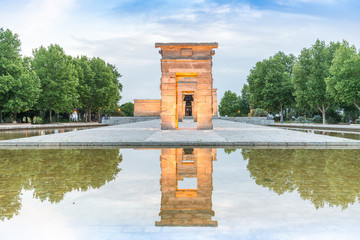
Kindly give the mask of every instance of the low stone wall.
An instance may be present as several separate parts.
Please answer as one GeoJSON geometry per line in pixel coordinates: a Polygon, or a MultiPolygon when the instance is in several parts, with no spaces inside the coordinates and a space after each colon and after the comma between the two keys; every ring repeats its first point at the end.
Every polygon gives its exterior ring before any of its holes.
{"type": "MultiPolygon", "coordinates": [[[[213,117],[213,119],[218,119],[231,121],[245,123],[259,125],[269,125],[274,124],[274,120],[269,120],[268,121],[266,117],[213,117]]],[[[162,118],[160,116],[158,117],[109,117],[108,119],[104,119],[102,122],[103,124],[114,125],[139,122],[153,120],[162,118]]]]}
{"type": "Polygon", "coordinates": [[[146,121],[157,119],[160,119],[160,115],[159,117],[110,117],[102,121],[103,124],[114,125],[124,124],[128,123],[132,123],[146,121]]]}
{"type": "Polygon", "coordinates": [[[260,125],[269,125],[274,124],[274,120],[269,120],[265,117],[220,117],[217,119],[220,119],[225,120],[238,122],[251,124],[260,125]]]}

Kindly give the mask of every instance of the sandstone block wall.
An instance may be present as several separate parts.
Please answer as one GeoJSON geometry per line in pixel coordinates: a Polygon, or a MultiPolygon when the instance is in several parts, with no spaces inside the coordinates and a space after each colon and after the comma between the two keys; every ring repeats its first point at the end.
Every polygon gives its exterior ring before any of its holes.
{"type": "Polygon", "coordinates": [[[218,112],[217,99],[217,89],[213,89],[213,117],[217,117],[218,116],[218,112]]]}
{"type": "Polygon", "coordinates": [[[161,100],[134,100],[134,116],[137,117],[153,117],[160,116],[161,110],[161,100]]]}

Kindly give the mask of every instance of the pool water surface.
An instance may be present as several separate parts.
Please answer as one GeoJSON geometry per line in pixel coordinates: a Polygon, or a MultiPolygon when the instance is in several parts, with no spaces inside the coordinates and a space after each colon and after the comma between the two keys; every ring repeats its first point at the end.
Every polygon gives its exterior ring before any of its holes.
{"type": "Polygon", "coordinates": [[[358,225],[360,218],[360,149],[254,149],[166,148],[164,149],[22,149],[0,150],[0,239],[358,239],[360,232],[358,225]]]}

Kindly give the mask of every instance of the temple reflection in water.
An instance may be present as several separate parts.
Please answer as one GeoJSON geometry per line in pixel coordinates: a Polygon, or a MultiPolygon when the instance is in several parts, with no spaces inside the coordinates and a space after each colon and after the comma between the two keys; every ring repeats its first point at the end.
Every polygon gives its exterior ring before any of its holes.
{"type": "Polygon", "coordinates": [[[214,212],[212,209],[212,193],[213,187],[212,183],[213,161],[216,160],[216,149],[201,149],[162,149],[160,157],[161,167],[161,178],[160,182],[162,195],[161,200],[161,205],[160,214],[161,220],[155,222],[155,226],[197,226],[218,227],[218,222],[212,219],[214,212]]]}

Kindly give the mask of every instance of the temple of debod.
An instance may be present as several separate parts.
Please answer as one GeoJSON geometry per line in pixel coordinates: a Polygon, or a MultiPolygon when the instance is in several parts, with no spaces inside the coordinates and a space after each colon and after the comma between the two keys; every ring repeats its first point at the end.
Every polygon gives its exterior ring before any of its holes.
{"type": "Polygon", "coordinates": [[[160,48],[161,60],[161,80],[160,84],[161,96],[161,100],[134,100],[134,116],[161,116],[161,129],[178,129],[178,122],[183,121],[184,117],[192,117],[197,124],[197,129],[213,129],[212,117],[218,115],[217,106],[217,89],[213,89],[212,66],[212,56],[216,53],[213,49],[218,47],[218,43],[156,43],[154,47],[160,48]]]}

